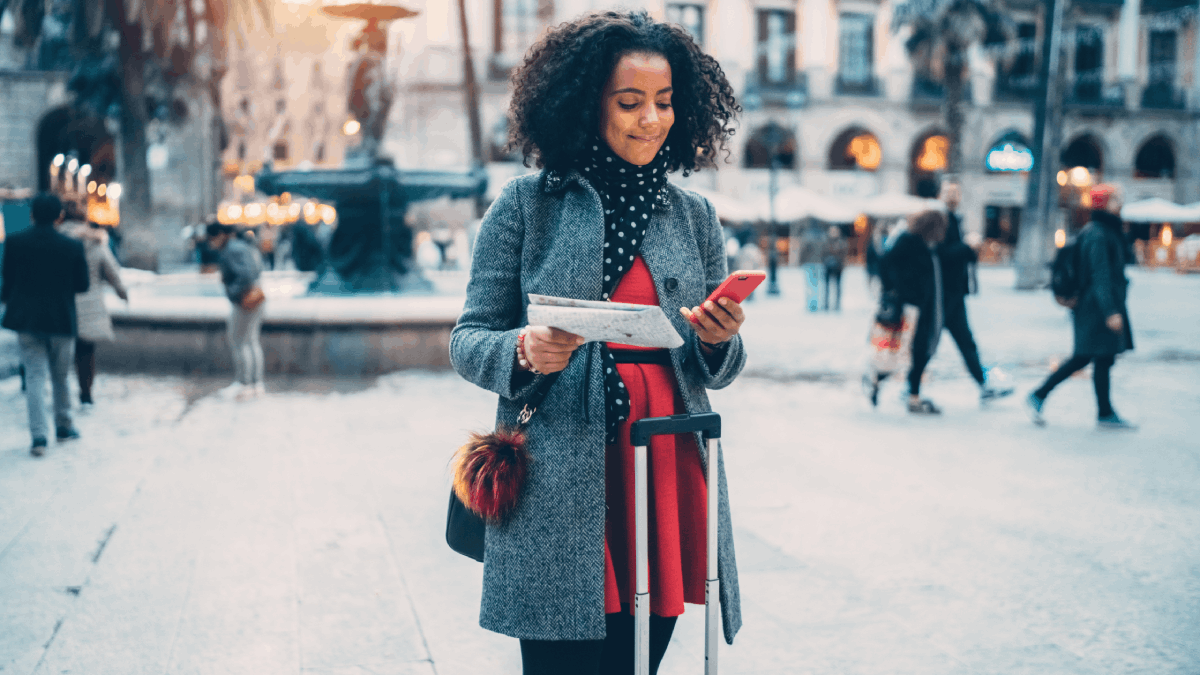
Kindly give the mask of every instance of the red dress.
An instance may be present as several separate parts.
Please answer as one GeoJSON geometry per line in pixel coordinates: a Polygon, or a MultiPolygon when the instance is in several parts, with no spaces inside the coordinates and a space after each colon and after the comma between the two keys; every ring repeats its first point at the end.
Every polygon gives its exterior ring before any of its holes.
{"type": "MultiPolygon", "coordinates": [[[[684,603],[705,604],[706,503],[706,483],[696,443],[692,434],[652,437],[648,454],[649,587],[652,613],[666,618],[684,614],[684,603]]],[[[672,367],[662,364],[616,364],[629,396],[630,416],[618,429],[618,443],[606,447],[606,484],[605,613],[617,613],[625,603],[632,613],[635,584],[635,509],[633,448],[629,443],[629,424],[641,418],[686,413],[672,367]]],[[[660,303],[649,271],[640,255],[614,290],[611,299],[615,302],[655,305],[660,303]]],[[[608,343],[612,350],[644,348],[608,343]]]]}

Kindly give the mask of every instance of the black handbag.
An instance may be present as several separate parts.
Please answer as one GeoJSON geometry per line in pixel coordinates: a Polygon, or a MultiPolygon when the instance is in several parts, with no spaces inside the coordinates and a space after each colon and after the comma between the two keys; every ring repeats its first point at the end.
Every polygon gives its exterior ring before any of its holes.
{"type": "Polygon", "coordinates": [[[900,300],[899,295],[895,290],[884,291],[881,297],[880,305],[875,318],[878,323],[887,327],[897,327],[903,322],[903,304],[900,300]]]}
{"type": "MultiPolygon", "coordinates": [[[[480,514],[467,506],[452,486],[450,492],[446,526],[446,542],[452,550],[479,562],[483,562],[485,550],[486,519],[480,514]]],[[[511,446],[513,437],[522,439],[519,443],[523,447],[523,432],[552,385],[559,377],[561,371],[546,375],[535,390],[529,397],[518,416],[517,426],[511,429],[499,428],[496,433],[485,436],[473,434],[471,443],[479,444],[480,439],[496,436],[504,436],[511,446]]],[[[512,486],[513,495],[519,493],[521,485],[512,486]]],[[[524,447],[514,448],[519,453],[524,453],[524,447]]]]}

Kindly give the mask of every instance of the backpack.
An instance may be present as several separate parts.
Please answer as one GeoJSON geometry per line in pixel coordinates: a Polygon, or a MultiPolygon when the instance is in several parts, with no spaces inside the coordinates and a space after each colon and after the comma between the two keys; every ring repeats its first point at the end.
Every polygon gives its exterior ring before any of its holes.
{"type": "Polygon", "coordinates": [[[1059,248],[1052,264],[1050,287],[1056,301],[1064,307],[1074,308],[1083,292],[1081,275],[1080,246],[1077,237],[1066,243],[1063,247],[1059,248]]]}

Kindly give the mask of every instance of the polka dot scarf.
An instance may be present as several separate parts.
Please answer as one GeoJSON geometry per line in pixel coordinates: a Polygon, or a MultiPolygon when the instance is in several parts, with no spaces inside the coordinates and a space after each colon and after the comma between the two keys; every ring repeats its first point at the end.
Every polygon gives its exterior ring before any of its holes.
{"type": "MultiPolygon", "coordinates": [[[[579,170],[599,193],[605,215],[605,233],[602,293],[602,299],[608,300],[624,274],[629,270],[638,254],[661,190],[666,184],[666,155],[670,149],[665,143],[651,162],[644,166],[637,166],[618,157],[602,139],[594,138],[589,151],[580,159],[579,170]]],[[[616,361],[606,346],[601,345],[602,362],[605,370],[606,442],[611,445],[617,442],[617,431],[621,423],[628,418],[630,409],[626,388],[618,373],[616,361]]]]}

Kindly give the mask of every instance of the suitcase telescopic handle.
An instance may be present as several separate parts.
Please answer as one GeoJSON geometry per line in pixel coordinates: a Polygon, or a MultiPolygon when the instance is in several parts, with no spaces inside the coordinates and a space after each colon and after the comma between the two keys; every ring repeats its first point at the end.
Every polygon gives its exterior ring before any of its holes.
{"type": "Polygon", "coordinates": [[[704,440],[721,438],[721,419],[719,414],[712,412],[684,414],[661,417],[644,418],[633,423],[630,431],[631,445],[635,447],[648,445],[649,439],[653,436],[685,433],[692,432],[701,432],[704,440]]]}

